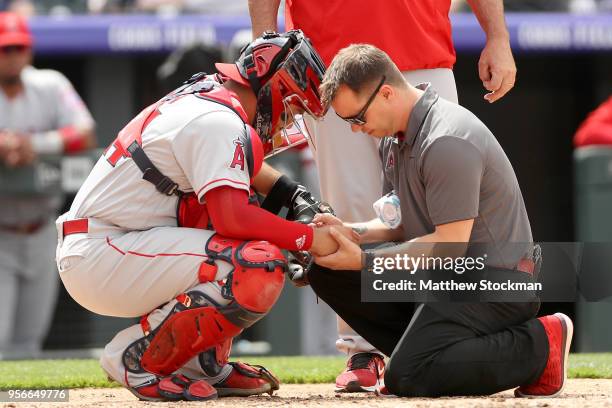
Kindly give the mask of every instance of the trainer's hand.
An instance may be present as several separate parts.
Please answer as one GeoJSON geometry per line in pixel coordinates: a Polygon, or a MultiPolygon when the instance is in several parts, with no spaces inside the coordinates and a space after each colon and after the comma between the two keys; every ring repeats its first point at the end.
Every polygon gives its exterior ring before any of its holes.
{"type": "Polygon", "coordinates": [[[314,216],[314,217],[312,221],[313,224],[318,227],[324,226],[339,225],[339,226],[343,225],[343,223],[340,219],[333,215],[329,213],[319,213],[314,216]]]}
{"type": "Polygon", "coordinates": [[[354,228],[346,224],[341,220],[335,216],[329,213],[321,213],[314,216],[312,225],[316,227],[330,226],[334,226],[339,227],[338,230],[342,232],[345,236],[349,237],[352,241],[358,244],[360,243],[361,237],[355,230],[354,228]]]}
{"type": "Polygon", "coordinates": [[[510,46],[509,40],[506,38],[488,40],[481,54],[478,64],[479,76],[482,81],[484,88],[491,92],[484,95],[484,99],[491,103],[495,102],[504,96],[514,86],[517,70],[510,46]]]}
{"type": "Polygon", "coordinates": [[[337,242],[338,247],[337,251],[329,255],[323,256],[315,256],[314,260],[316,264],[320,265],[327,268],[337,270],[361,270],[363,266],[362,263],[362,252],[360,247],[353,241],[337,230],[336,227],[331,227],[329,231],[330,236],[337,242]]]}
{"type": "MultiPolygon", "coordinates": [[[[331,226],[323,226],[321,227],[314,227],[314,233],[313,242],[309,251],[315,256],[323,256],[331,254],[337,251],[339,247],[336,239],[331,234],[331,226]]],[[[334,227],[337,233],[345,237],[350,240],[354,240],[354,233],[351,228],[340,225],[334,227]]]]}

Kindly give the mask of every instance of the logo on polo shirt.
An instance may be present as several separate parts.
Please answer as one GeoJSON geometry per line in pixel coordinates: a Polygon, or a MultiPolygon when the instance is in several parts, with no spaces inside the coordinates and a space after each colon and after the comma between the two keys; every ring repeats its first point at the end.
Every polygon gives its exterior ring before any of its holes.
{"type": "Polygon", "coordinates": [[[388,157],[386,165],[386,168],[393,168],[395,162],[394,155],[393,151],[391,151],[388,157]]]}

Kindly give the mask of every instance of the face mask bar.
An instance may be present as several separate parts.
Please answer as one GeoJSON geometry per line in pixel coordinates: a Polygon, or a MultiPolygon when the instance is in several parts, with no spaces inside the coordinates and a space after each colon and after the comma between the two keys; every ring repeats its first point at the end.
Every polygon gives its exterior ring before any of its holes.
{"type": "Polygon", "coordinates": [[[290,148],[298,146],[306,142],[312,145],[310,138],[302,117],[303,115],[294,111],[291,101],[294,100],[298,101],[305,113],[310,111],[301,103],[301,99],[295,95],[292,95],[283,99],[283,111],[281,114],[282,127],[272,137],[272,143],[273,149],[265,158],[270,157],[290,148]]]}

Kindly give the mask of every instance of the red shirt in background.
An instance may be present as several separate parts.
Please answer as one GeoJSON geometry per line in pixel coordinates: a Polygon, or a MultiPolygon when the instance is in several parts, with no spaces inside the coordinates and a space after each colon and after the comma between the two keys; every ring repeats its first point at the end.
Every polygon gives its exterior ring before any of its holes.
{"type": "Polygon", "coordinates": [[[612,97],[610,97],[594,111],[590,113],[584,122],[580,126],[574,137],[574,143],[575,147],[579,147],[591,145],[612,145],[612,97]]]}
{"type": "Polygon", "coordinates": [[[309,38],[328,66],[336,53],[341,49],[353,43],[369,43],[385,51],[402,71],[436,68],[452,68],[455,62],[455,52],[451,35],[451,26],[449,16],[450,0],[286,0],[285,23],[287,29],[302,29],[309,38]]]}

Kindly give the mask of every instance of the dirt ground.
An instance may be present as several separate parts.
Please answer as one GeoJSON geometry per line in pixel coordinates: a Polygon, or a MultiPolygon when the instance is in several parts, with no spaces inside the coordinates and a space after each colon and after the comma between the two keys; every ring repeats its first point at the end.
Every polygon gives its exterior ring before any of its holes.
{"type": "Polygon", "coordinates": [[[271,397],[267,395],[247,398],[227,398],[206,402],[190,402],[158,403],[138,401],[128,390],[118,388],[106,389],[82,389],[70,391],[70,401],[66,403],[4,403],[2,407],[10,408],[33,407],[114,407],[165,407],[174,406],[183,408],[201,406],[238,408],[239,407],[300,407],[304,408],[315,407],[372,407],[381,408],[401,406],[422,407],[553,407],[612,407],[612,380],[585,380],[569,380],[563,396],[553,399],[522,399],[514,398],[511,391],[500,393],[489,397],[469,398],[444,398],[432,399],[414,398],[410,399],[380,398],[370,394],[340,394],[334,393],[332,384],[284,385],[271,397]]]}

